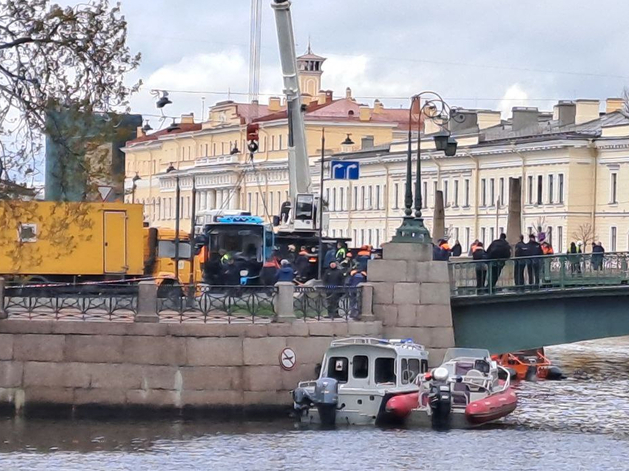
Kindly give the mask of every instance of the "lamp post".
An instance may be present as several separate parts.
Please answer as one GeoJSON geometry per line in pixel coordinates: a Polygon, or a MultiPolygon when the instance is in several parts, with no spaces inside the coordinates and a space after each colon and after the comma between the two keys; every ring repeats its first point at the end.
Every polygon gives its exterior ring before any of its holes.
{"type": "MultiPolygon", "coordinates": [[[[179,176],[178,173],[175,177],[176,184],[175,197],[175,251],[174,255],[175,261],[175,269],[174,267],[176,281],[179,282],[179,246],[180,238],[179,240],[180,218],[180,185],[179,176]]],[[[171,163],[165,172],[170,173],[177,170],[175,168],[171,163]]]]}
{"type": "Polygon", "coordinates": [[[137,182],[142,179],[136,171],[136,175],[132,178],[132,204],[135,203],[135,194],[137,187],[137,182]]]}
{"type": "MultiPolygon", "coordinates": [[[[319,237],[319,242],[318,251],[319,255],[318,262],[318,279],[322,278],[324,258],[323,249],[323,244],[322,240],[323,236],[323,219],[324,207],[323,203],[324,183],[325,143],[325,128],[322,128],[321,133],[321,149],[320,172],[320,184],[319,215],[319,219],[318,223],[319,227],[318,233],[319,237]]],[[[348,133],[346,138],[340,145],[353,145],[354,143],[351,139],[348,133]]]]}
{"type": "Polygon", "coordinates": [[[421,173],[421,133],[422,115],[426,119],[433,121],[441,130],[433,136],[436,150],[444,151],[446,156],[452,156],[456,154],[457,142],[450,134],[447,127],[450,119],[453,115],[453,111],[437,93],[430,91],[424,91],[412,97],[409,112],[408,145],[407,151],[404,219],[391,241],[399,243],[415,243],[428,245],[432,243],[429,231],[424,224],[422,214],[421,173]],[[413,113],[415,107],[417,111],[417,153],[415,191],[415,197],[413,201],[412,162],[412,149],[413,113]],[[413,202],[415,211],[413,215],[413,202]]]}

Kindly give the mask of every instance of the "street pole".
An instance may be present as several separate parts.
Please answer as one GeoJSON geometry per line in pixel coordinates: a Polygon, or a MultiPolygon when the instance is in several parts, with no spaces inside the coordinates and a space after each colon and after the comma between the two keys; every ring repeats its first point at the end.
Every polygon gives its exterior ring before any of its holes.
{"type": "Polygon", "coordinates": [[[194,296],[195,289],[194,285],[195,279],[195,258],[194,245],[195,235],[196,213],[196,198],[197,194],[195,177],[193,175],[192,180],[191,214],[191,222],[189,240],[190,247],[189,272],[189,294],[188,299],[190,304],[194,296]]]}
{"type": "Polygon", "coordinates": [[[180,241],[179,237],[180,221],[180,182],[178,174],[176,177],[176,190],[175,195],[176,199],[175,212],[175,255],[175,277],[177,284],[179,281],[179,245],[180,241]]]}
{"type": "Polygon", "coordinates": [[[324,170],[325,148],[325,131],[322,127],[321,134],[321,152],[320,175],[320,180],[319,223],[319,244],[318,251],[319,255],[318,266],[318,279],[322,278],[324,258],[322,236],[323,238],[323,213],[324,207],[323,202],[324,170]]]}

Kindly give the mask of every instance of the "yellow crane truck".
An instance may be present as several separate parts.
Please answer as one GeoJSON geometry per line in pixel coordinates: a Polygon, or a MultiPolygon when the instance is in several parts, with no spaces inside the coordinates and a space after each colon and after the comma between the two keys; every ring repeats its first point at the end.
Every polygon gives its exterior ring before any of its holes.
{"type": "Polygon", "coordinates": [[[180,231],[179,280],[175,279],[175,265],[174,254],[175,232],[170,229],[144,227],[143,221],[143,207],[139,204],[78,202],[12,201],[0,201],[0,275],[14,282],[62,282],[79,283],[89,281],[125,280],[133,281],[148,276],[156,277],[158,284],[183,284],[199,281],[200,269],[195,257],[192,280],[190,277],[192,247],[188,234],[180,231]]]}

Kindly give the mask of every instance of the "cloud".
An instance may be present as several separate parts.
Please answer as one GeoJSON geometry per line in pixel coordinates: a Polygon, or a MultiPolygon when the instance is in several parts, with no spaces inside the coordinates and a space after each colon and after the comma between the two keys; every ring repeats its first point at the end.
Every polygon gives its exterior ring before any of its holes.
{"type": "Polygon", "coordinates": [[[504,94],[498,106],[498,110],[501,111],[503,119],[511,116],[511,111],[513,107],[530,106],[528,100],[529,96],[527,92],[523,89],[519,83],[515,83],[508,88],[504,94]]]}

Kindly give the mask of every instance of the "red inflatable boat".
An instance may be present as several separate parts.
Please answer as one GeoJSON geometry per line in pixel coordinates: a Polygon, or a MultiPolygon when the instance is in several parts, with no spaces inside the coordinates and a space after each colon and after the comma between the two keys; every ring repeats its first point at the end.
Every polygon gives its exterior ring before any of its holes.
{"type": "Polygon", "coordinates": [[[493,394],[485,398],[474,401],[468,404],[465,408],[465,417],[471,424],[480,425],[499,419],[506,416],[515,410],[517,405],[517,396],[511,387],[501,392],[493,394]]]}

